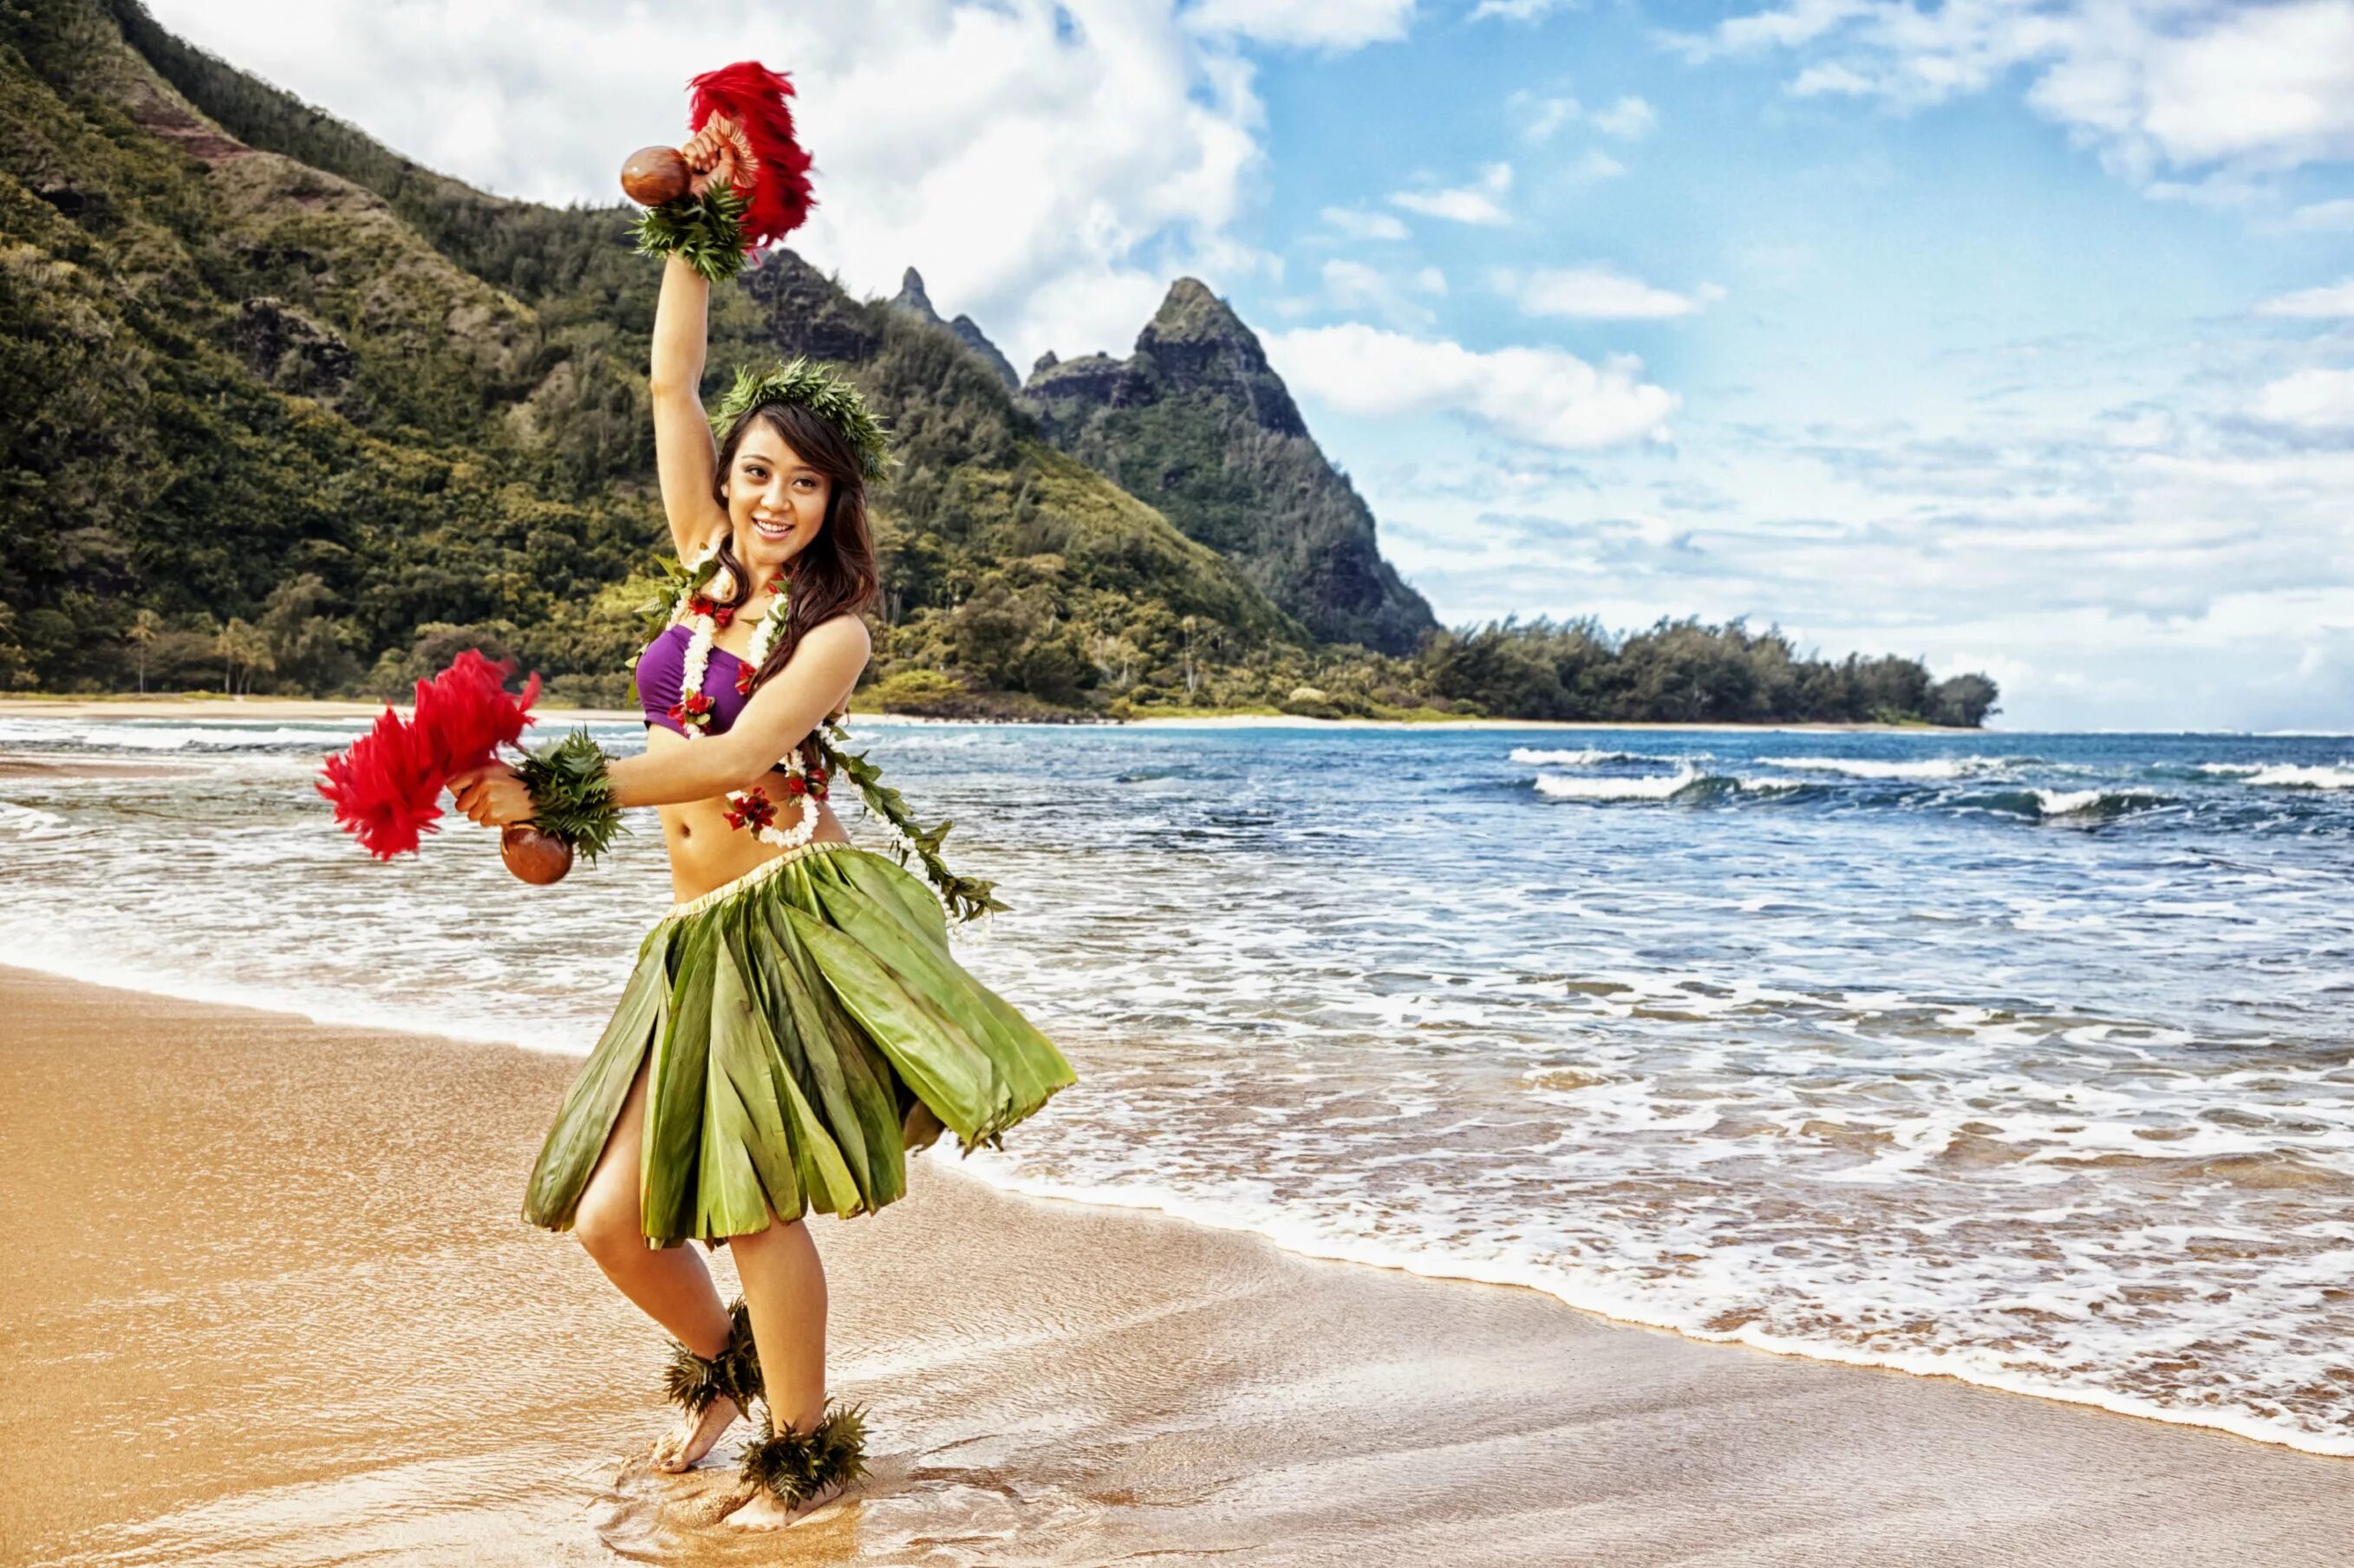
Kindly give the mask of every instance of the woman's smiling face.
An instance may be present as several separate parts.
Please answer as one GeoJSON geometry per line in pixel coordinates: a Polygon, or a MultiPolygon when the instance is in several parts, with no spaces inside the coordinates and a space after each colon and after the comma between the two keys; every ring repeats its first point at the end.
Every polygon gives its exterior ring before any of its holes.
{"type": "Polygon", "coordinates": [[[801,456],[766,419],[756,419],[737,446],[724,487],[737,556],[758,583],[764,582],[801,552],[823,529],[832,482],[803,461],[801,456]]]}

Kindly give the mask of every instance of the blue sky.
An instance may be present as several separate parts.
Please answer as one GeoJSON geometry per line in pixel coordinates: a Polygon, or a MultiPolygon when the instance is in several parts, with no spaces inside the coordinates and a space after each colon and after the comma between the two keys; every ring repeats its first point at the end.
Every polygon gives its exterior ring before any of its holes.
{"type": "Polygon", "coordinates": [[[1385,549],[1447,620],[1590,613],[1618,628],[1685,613],[1777,624],[1820,651],[1899,652],[2000,678],[2006,726],[2354,728],[2354,0],[1817,0],[1733,6],[1532,0],[949,0],[747,10],[544,0],[150,0],[159,20],[434,165],[505,195],[605,201],[621,154],[675,131],[685,74],[748,55],[795,74],[822,205],[799,245],[859,292],[889,293],[912,262],[944,313],[970,312],[1014,358],[1127,349],[1173,276],[1203,276],[1257,330],[1323,444],[1374,506],[1385,549]]]}

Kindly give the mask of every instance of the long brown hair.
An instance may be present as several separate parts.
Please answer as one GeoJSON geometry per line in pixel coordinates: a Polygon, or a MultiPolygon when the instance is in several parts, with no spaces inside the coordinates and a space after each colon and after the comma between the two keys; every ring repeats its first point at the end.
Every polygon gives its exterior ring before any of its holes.
{"type": "MultiPolygon", "coordinates": [[[[877,595],[879,575],[866,507],[864,481],[857,451],[833,424],[798,404],[769,403],[748,411],[728,432],[717,454],[713,497],[726,509],[724,486],[742,441],[756,421],[765,422],[807,465],[831,481],[827,512],[821,531],[792,561],[790,619],[754,677],[753,690],[779,673],[790,660],[801,638],[816,626],[840,614],[862,615],[877,595]]],[[[750,597],[754,584],[735,554],[732,526],[719,546],[718,559],[727,574],[731,593],[722,603],[739,609],[750,597]]]]}

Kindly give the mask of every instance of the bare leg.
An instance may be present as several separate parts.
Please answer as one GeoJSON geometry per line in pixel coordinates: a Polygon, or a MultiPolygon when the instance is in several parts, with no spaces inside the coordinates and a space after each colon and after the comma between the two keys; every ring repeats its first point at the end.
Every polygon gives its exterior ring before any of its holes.
{"type": "MultiPolygon", "coordinates": [[[[822,1415],[825,1404],[825,1351],[827,1289],[820,1256],[804,1221],[773,1221],[764,1232],[730,1238],[761,1359],[768,1405],[778,1430],[811,1431],[822,1415]]],[[[797,1510],[787,1510],[771,1494],[761,1490],[728,1518],[733,1524],[767,1529],[797,1521],[831,1501],[831,1495],[812,1499],[797,1510]]]]}
{"type": "MultiPolygon", "coordinates": [[[[648,1245],[642,1228],[639,1172],[646,1077],[642,1067],[582,1197],[576,1217],[575,1233],[608,1277],[628,1298],[695,1354],[712,1358],[726,1349],[730,1321],[703,1260],[688,1246],[660,1248],[648,1245]]],[[[655,1445],[652,1460],[658,1468],[681,1471],[697,1462],[741,1412],[733,1401],[722,1398],[699,1418],[688,1417],[655,1445]]]]}

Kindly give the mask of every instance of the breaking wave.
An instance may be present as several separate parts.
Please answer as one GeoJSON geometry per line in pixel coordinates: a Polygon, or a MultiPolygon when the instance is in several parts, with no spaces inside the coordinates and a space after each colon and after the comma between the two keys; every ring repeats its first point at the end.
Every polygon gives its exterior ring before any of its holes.
{"type": "Polygon", "coordinates": [[[1816,757],[1766,757],[1758,759],[1761,765],[1795,771],[1829,772],[1861,779],[1932,781],[1959,779],[2013,769],[2038,763],[2039,758],[1959,757],[1899,760],[1816,757]]]}
{"type": "Polygon", "coordinates": [[[1702,782],[1702,776],[1689,764],[1673,774],[1635,778],[1596,778],[1539,774],[1534,784],[1537,792],[1551,799],[1606,802],[1611,801],[1669,800],[1702,782]]]}
{"type": "Polygon", "coordinates": [[[1514,748],[1510,754],[1510,760],[1525,766],[1590,767],[1611,762],[1681,762],[1681,758],[1590,747],[1573,750],[1550,750],[1522,747],[1514,748]]]}

